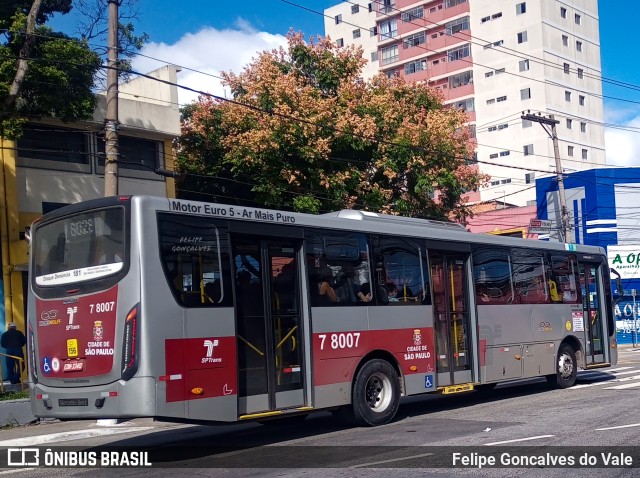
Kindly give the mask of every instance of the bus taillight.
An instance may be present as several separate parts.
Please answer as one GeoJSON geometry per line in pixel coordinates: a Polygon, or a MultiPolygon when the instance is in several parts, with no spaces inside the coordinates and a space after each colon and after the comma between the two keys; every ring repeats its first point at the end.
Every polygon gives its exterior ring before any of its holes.
{"type": "Polygon", "coordinates": [[[128,380],[137,372],[139,356],[138,345],[138,322],[140,318],[139,309],[141,304],[136,304],[129,312],[126,317],[125,323],[122,362],[122,380],[128,380]]]}

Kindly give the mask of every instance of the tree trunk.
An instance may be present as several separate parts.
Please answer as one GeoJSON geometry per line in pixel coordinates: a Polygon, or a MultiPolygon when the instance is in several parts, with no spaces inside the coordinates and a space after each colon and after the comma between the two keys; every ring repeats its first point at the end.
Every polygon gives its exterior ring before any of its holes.
{"type": "Polygon", "coordinates": [[[31,50],[36,21],[42,2],[42,0],[34,0],[27,18],[26,37],[22,47],[20,50],[19,55],[16,74],[10,87],[9,92],[4,101],[5,110],[9,111],[15,103],[17,97],[18,97],[28,69],[28,60],[31,50]]]}

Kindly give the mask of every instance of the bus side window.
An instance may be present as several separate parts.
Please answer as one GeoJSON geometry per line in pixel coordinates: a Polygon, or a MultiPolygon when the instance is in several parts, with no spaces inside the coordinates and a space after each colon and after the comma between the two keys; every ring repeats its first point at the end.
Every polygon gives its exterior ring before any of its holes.
{"type": "Polygon", "coordinates": [[[379,236],[374,238],[375,285],[379,295],[377,305],[431,305],[431,300],[429,281],[429,272],[427,266],[425,245],[413,239],[379,236]]]}
{"type": "Polygon", "coordinates": [[[474,276],[476,287],[476,300],[478,305],[509,304],[518,302],[519,300],[515,293],[512,278],[512,267],[510,258],[507,249],[503,249],[492,247],[474,249],[473,258],[474,276]]]}
{"type": "Polygon", "coordinates": [[[230,277],[230,268],[227,249],[228,240],[208,218],[194,217],[184,217],[169,213],[159,213],[158,218],[161,259],[166,280],[177,302],[184,307],[205,307],[228,306],[232,304],[230,277]]]}
{"type": "Polygon", "coordinates": [[[308,287],[312,307],[336,306],[353,306],[373,304],[374,292],[369,289],[366,294],[362,294],[371,282],[371,275],[369,265],[369,248],[367,236],[363,234],[332,231],[322,234],[311,231],[306,231],[305,247],[308,269],[308,287]],[[368,300],[363,302],[360,296],[368,296],[368,300]]]}

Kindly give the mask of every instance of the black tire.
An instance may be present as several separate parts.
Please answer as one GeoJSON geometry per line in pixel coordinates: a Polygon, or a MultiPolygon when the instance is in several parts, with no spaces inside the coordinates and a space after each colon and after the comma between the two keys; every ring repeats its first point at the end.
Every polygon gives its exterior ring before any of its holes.
{"type": "Polygon", "coordinates": [[[563,389],[568,388],[574,385],[577,377],[577,364],[575,350],[569,345],[565,343],[559,347],[556,362],[556,373],[553,375],[548,375],[547,380],[553,387],[563,389]]]}
{"type": "Polygon", "coordinates": [[[352,405],[355,422],[360,425],[373,426],[383,425],[390,422],[396,414],[399,406],[400,396],[400,385],[398,375],[394,369],[386,360],[375,359],[366,363],[359,371],[354,382],[352,392],[352,405]]]}

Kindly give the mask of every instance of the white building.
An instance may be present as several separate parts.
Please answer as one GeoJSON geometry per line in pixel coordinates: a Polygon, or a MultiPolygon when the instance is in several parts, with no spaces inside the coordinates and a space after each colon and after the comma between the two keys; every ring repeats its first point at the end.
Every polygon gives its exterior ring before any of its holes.
{"type": "MultiPolygon", "coordinates": [[[[535,203],[535,178],[556,170],[552,141],[541,125],[521,120],[522,112],[554,116],[558,121],[557,130],[562,167],[571,172],[605,164],[602,90],[597,0],[540,0],[536,1],[488,0],[377,0],[369,4],[374,12],[379,54],[378,69],[390,75],[402,75],[417,81],[427,81],[444,92],[445,102],[466,109],[469,113],[469,123],[476,133],[477,157],[481,171],[491,175],[491,184],[472,197],[472,201],[508,198],[509,203],[523,205],[535,203]]],[[[333,39],[340,37],[346,46],[352,39],[343,33],[345,26],[326,20],[325,31],[333,39]]],[[[327,15],[350,8],[353,4],[346,2],[325,11],[327,15]]],[[[375,26],[359,20],[353,22],[363,28],[375,26]]]]}

